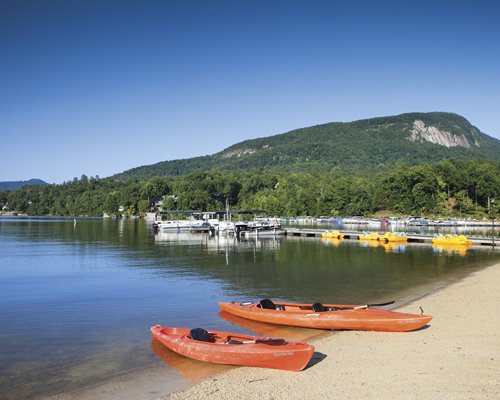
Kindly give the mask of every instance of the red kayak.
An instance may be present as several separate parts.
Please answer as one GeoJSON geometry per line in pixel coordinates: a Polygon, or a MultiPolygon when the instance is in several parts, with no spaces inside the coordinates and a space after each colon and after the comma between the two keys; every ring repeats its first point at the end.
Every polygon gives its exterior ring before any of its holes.
{"type": "Polygon", "coordinates": [[[433,317],[425,315],[409,314],[379,309],[372,307],[392,304],[392,302],[374,305],[357,305],[323,304],[318,303],[310,304],[303,304],[279,302],[275,303],[268,299],[264,299],[260,303],[248,302],[219,302],[219,306],[222,311],[241,317],[257,321],[283,325],[323,329],[362,330],[402,332],[416,330],[426,325],[433,317]]]}
{"type": "Polygon", "coordinates": [[[152,336],[168,348],[173,351],[187,357],[212,363],[259,367],[298,371],[306,367],[314,353],[314,346],[300,342],[289,342],[283,339],[279,339],[218,331],[206,331],[200,328],[194,329],[165,327],[156,325],[151,328],[152,336]]]}

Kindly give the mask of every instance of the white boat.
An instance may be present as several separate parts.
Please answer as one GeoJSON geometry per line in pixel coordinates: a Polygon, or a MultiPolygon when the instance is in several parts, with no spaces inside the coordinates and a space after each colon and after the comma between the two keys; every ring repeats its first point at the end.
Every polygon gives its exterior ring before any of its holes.
{"type": "Polygon", "coordinates": [[[158,220],[154,222],[154,225],[157,230],[163,232],[172,232],[189,231],[194,228],[200,228],[204,226],[205,222],[204,220],[196,219],[191,215],[188,219],[178,220],[158,220]]]}
{"type": "Polygon", "coordinates": [[[219,221],[217,225],[216,230],[219,234],[228,235],[234,234],[236,231],[236,226],[235,222],[231,221],[227,221],[226,220],[222,221],[219,221]]]}
{"type": "Polygon", "coordinates": [[[235,212],[231,212],[229,208],[229,201],[226,197],[226,204],[225,211],[220,211],[213,213],[217,218],[212,225],[214,226],[216,234],[229,235],[236,235],[240,228],[235,221],[232,220],[232,216],[235,212]]]}
{"type": "Polygon", "coordinates": [[[427,226],[429,225],[429,221],[423,218],[419,217],[409,217],[405,220],[405,224],[408,226],[427,226]]]}
{"type": "Polygon", "coordinates": [[[204,221],[190,220],[169,220],[167,221],[161,221],[157,224],[159,229],[163,232],[174,231],[189,231],[195,227],[201,227],[204,221]]]}
{"type": "Polygon", "coordinates": [[[381,226],[381,221],[377,219],[370,219],[367,221],[368,227],[376,228],[381,226]]]}

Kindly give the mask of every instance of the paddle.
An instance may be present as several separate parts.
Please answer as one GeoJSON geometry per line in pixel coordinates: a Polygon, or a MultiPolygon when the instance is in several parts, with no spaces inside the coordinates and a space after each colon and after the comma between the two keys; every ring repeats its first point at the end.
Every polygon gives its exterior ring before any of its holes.
{"type": "Polygon", "coordinates": [[[274,345],[281,344],[285,343],[285,340],[281,338],[280,339],[276,339],[270,338],[272,339],[260,339],[244,341],[234,340],[232,339],[225,343],[230,344],[265,344],[274,345]]]}
{"type": "Polygon", "coordinates": [[[395,301],[393,300],[388,302],[382,303],[376,303],[363,305],[359,306],[349,307],[341,307],[335,309],[337,310],[352,310],[368,308],[375,307],[380,307],[390,305],[394,303],[395,301]]]}

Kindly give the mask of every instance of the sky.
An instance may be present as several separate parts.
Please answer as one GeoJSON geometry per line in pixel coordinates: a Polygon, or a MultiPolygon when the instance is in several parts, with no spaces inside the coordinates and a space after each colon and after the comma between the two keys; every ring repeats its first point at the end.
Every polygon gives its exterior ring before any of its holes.
{"type": "Polygon", "coordinates": [[[83,176],[104,178],[138,166],[164,161],[212,154],[243,140],[283,133],[294,129],[328,122],[347,121],[412,112],[446,111],[462,115],[483,132],[500,140],[500,1],[416,1],[212,0],[113,1],[101,0],[0,0],[0,182],[38,178],[50,183],[62,183],[83,176]]]}

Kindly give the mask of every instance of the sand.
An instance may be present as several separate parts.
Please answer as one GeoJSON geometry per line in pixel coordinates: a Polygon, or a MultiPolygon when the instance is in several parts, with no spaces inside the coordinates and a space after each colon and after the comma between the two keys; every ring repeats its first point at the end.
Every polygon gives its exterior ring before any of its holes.
{"type": "Polygon", "coordinates": [[[500,263],[474,273],[461,281],[398,309],[404,312],[419,313],[419,305],[434,318],[426,329],[408,333],[362,332],[346,331],[329,333],[317,340],[311,341],[317,349],[312,363],[305,371],[293,372],[245,367],[235,368],[223,374],[211,377],[183,391],[159,397],[158,399],[257,399],[261,400],[300,399],[500,399],[500,263]]]}

